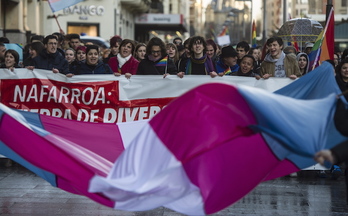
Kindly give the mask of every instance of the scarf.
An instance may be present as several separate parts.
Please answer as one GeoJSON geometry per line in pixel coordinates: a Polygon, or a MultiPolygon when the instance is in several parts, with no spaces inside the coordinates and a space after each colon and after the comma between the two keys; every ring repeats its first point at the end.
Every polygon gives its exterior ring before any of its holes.
{"type": "Polygon", "coordinates": [[[131,58],[132,54],[131,54],[128,56],[124,58],[120,56],[122,55],[118,54],[117,53],[118,67],[118,72],[120,73],[122,72],[121,69],[124,64],[131,58]]]}
{"type": "Polygon", "coordinates": [[[195,59],[192,55],[190,58],[187,64],[186,70],[186,74],[192,74],[192,63],[197,65],[204,64],[204,74],[209,75],[207,74],[213,71],[211,63],[211,61],[207,61],[207,55],[205,55],[198,59],[195,59]]]}

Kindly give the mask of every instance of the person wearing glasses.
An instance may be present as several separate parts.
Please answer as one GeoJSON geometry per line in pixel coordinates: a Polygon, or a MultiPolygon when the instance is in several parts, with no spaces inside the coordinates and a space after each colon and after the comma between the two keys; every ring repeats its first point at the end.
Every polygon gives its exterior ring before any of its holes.
{"type": "Polygon", "coordinates": [[[151,38],[147,45],[145,59],[144,59],[139,63],[136,75],[162,75],[165,77],[170,74],[175,75],[177,74],[177,69],[174,63],[168,56],[165,43],[159,38],[158,37],[155,37],[151,38]]]}
{"type": "Polygon", "coordinates": [[[68,62],[62,54],[57,50],[58,44],[57,37],[53,35],[49,35],[44,38],[43,42],[45,47],[36,57],[32,59],[32,65],[28,66],[27,68],[31,70],[35,69],[33,68],[50,70],[54,73],[58,73],[67,74],[69,70],[69,64],[68,62]]]}

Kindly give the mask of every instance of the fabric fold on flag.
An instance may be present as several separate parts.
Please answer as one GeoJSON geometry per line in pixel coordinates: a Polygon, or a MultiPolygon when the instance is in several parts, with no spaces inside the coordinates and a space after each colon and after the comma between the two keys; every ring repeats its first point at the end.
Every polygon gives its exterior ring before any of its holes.
{"type": "MultiPolygon", "coordinates": [[[[1,105],[0,138],[1,144],[9,149],[5,155],[16,160],[16,154],[24,159],[21,163],[26,163],[55,177],[56,181],[51,184],[70,192],[83,195],[104,205],[118,209],[129,211],[142,211],[164,206],[187,215],[201,215],[215,213],[238,201],[263,181],[283,176],[315,164],[312,156],[319,150],[331,147],[347,139],[335,129],[333,119],[339,89],[335,81],[333,73],[328,73],[329,63],[324,64],[275,93],[266,92],[259,89],[238,85],[215,83],[204,84],[189,91],[173,101],[150,120],[116,124],[80,122],[9,109],[1,105]],[[322,88],[324,83],[329,88],[322,88]],[[215,92],[225,92],[220,95],[215,92]]],[[[2,147],[0,154],[4,154],[2,147]]]]}

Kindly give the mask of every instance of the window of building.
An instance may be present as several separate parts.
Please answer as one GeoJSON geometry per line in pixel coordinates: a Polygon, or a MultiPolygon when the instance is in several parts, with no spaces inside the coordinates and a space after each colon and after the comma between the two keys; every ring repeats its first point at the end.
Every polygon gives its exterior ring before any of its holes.
{"type": "Polygon", "coordinates": [[[343,7],[347,7],[347,3],[348,5],[347,0],[341,0],[341,6],[343,7]]]}

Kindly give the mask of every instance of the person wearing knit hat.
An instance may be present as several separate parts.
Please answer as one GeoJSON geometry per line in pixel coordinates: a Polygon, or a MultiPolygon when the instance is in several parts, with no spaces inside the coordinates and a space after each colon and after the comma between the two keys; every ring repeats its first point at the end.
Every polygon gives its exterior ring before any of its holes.
{"type": "Polygon", "coordinates": [[[78,61],[82,61],[86,59],[86,51],[87,47],[85,46],[78,46],[76,49],[76,60],[78,61]]]}
{"type": "Polygon", "coordinates": [[[216,64],[216,69],[219,76],[228,75],[232,75],[238,72],[239,67],[237,63],[238,54],[235,49],[231,46],[226,46],[221,49],[221,54],[220,54],[218,62],[216,64]]]}

